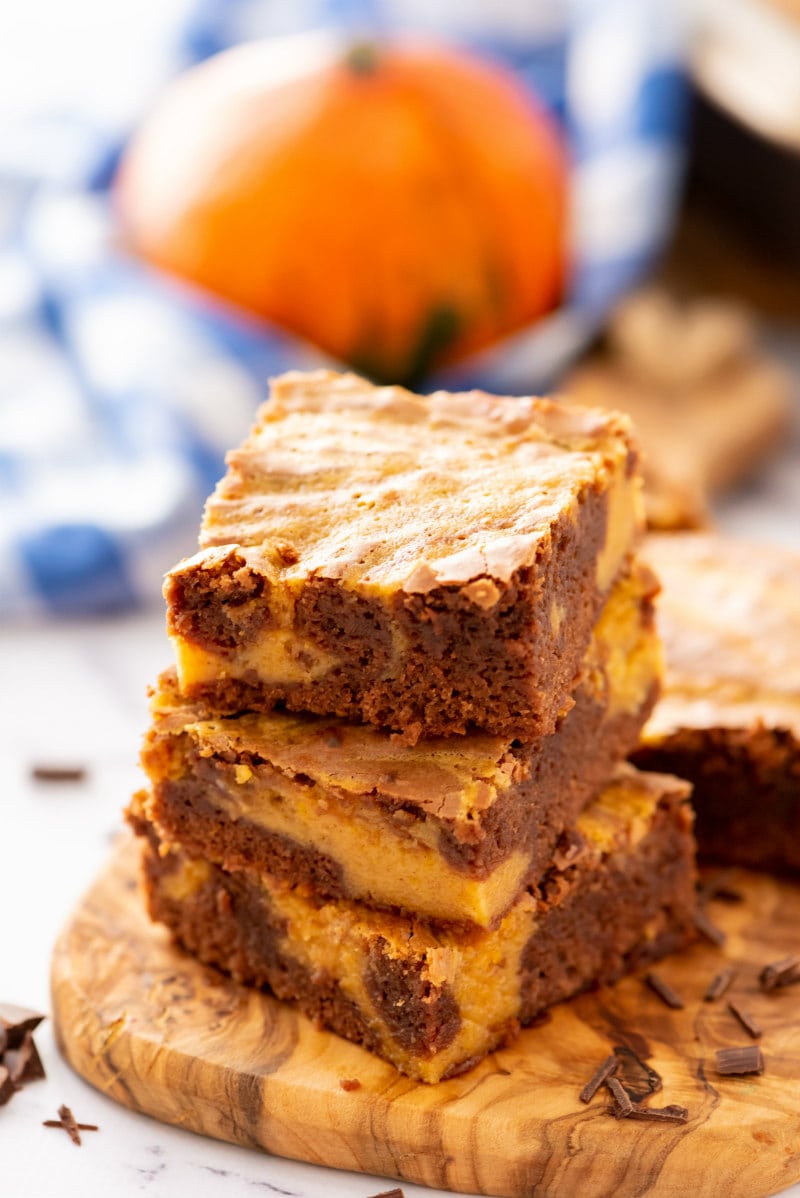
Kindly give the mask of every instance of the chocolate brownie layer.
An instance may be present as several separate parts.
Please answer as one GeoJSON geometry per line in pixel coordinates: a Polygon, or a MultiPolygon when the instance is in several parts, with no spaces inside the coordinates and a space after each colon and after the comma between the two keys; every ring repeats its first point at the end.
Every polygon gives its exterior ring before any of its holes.
{"type": "Polygon", "coordinates": [[[419,397],[395,387],[375,388],[355,377],[321,372],[278,379],[248,441],[229,457],[229,470],[207,505],[201,538],[202,551],[169,573],[165,590],[182,691],[227,713],[284,707],[365,722],[401,731],[407,739],[464,732],[471,727],[528,739],[552,732],[573,690],[599,609],[634,546],[642,517],[637,459],[626,418],[534,399],[502,399],[476,393],[419,397]]]}
{"type": "Polygon", "coordinates": [[[711,535],[650,536],[646,551],[664,581],[659,617],[666,653],[665,692],[646,728],[635,761],[649,768],[667,768],[693,781],[698,849],[705,858],[779,870],[800,869],[800,554],[711,535]]]}
{"type": "Polygon", "coordinates": [[[160,845],[151,824],[141,826],[151,840],[145,855],[146,885],[151,916],[167,925],[186,948],[242,981],[268,987],[342,1035],[363,1044],[412,1076],[431,1083],[467,1069],[551,1004],[597,984],[613,980],[631,968],[685,942],[691,935],[694,894],[693,843],[686,785],[676,779],[640,774],[626,767],[578,820],[569,861],[554,865],[537,895],[525,894],[495,931],[472,932],[438,931],[413,918],[371,911],[357,903],[321,901],[302,887],[290,887],[248,871],[230,871],[160,845]]]}
{"type": "Polygon", "coordinates": [[[271,713],[215,719],[201,707],[181,699],[172,676],[164,676],[153,706],[154,723],[144,745],[143,762],[153,787],[143,806],[164,838],[229,869],[248,868],[311,883],[324,896],[353,898],[374,906],[409,908],[426,918],[494,925],[526,886],[547,868],[558,838],[633,747],[655,700],[661,665],[660,647],[653,628],[654,577],[638,566],[615,587],[596,625],[573,706],[552,735],[527,744],[479,733],[403,744],[377,728],[336,724],[324,718],[271,713]]]}

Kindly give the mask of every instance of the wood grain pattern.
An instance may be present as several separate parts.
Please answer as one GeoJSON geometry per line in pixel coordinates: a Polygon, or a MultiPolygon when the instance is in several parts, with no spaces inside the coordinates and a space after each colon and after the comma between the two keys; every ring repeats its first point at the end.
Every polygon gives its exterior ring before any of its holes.
{"type": "Polygon", "coordinates": [[[148,923],[136,885],[136,850],[127,836],[64,929],[55,950],[52,973],[54,1017],[61,1048],[72,1066],[96,1087],[133,1109],[207,1135],[314,1163],[384,1175],[446,1189],[513,1198],[632,1198],[643,1195],[671,1198],[759,1198],[782,1189],[800,1178],[800,986],[764,995],[756,982],[761,965],[800,948],[800,886],[742,872],[735,879],[747,902],[713,905],[713,917],[729,934],[725,950],[704,944],[659,965],[659,972],[687,1001],[684,1011],[668,1010],[638,977],[555,1009],[551,1022],[524,1033],[512,1048],[494,1054],[463,1077],[431,1087],[412,1082],[372,1055],[322,1030],[270,997],[238,986],[173,947],[165,931],[148,923]],[[628,1049],[659,1072],[664,1085],[653,1104],[681,1103],[691,1112],[688,1125],[678,1127],[610,1120],[604,1090],[586,1107],[577,1096],[597,1065],[616,1047],[628,1049]],[[714,1073],[714,1049],[748,1040],[724,1001],[702,1002],[708,982],[727,962],[739,965],[739,975],[725,998],[738,997],[762,1026],[766,1072],[758,1078],[721,1078],[714,1073]],[[359,1089],[343,1090],[342,1079],[359,1079],[359,1089]]]}

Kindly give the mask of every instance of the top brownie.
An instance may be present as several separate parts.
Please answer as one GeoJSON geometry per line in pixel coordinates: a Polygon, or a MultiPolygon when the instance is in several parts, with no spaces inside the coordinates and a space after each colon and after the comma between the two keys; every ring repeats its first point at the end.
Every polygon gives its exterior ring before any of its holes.
{"type": "Polygon", "coordinates": [[[623,416],[531,398],[496,398],[479,392],[417,396],[397,387],[375,387],[357,377],[321,371],[278,378],[248,440],[228,457],[228,470],[206,506],[198,554],[169,572],[165,590],[182,691],[227,713],[279,706],[376,724],[401,733],[412,742],[422,735],[462,733],[473,727],[523,738],[549,734],[570,704],[595,618],[632,549],[641,526],[640,480],[630,422],[623,416]]]}

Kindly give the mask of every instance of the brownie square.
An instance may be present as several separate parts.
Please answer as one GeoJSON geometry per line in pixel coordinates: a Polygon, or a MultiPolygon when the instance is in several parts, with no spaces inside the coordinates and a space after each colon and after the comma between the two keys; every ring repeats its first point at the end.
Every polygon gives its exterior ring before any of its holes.
{"type": "Polygon", "coordinates": [[[665,692],[644,732],[635,760],[646,768],[669,770],[692,781],[699,853],[709,860],[792,872],[800,871],[800,553],[711,534],[649,536],[645,551],[664,582],[658,618],[666,655],[665,692]]]}
{"type": "Polygon", "coordinates": [[[199,554],[179,564],[166,578],[168,618],[183,693],[225,712],[287,708],[375,724],[400,733],[411,743],[422,735],[461,734],[471,728],[529,739],[552,732],[576,684],[594,623],[615,579],[631,554],[641,525],[641,482],[628,418],[532,398],[496,398],[478,392],[417,396],[397,387],[374,387],[357,377],[323,372],[286,375],[277,380],[248,440],[228,458],[228,471],[206,506],[199,554]]]}

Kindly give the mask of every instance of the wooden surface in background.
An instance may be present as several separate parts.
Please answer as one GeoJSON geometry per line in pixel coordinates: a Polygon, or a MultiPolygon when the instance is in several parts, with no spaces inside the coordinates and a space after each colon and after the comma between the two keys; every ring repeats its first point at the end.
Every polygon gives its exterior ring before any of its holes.
{"type": "Polygon", "coordinates": [[[137,889],[135,846],[125,838],[64,929],[55,949],[52,971],[53,1013],[61,1049],[76,1070],[100,1090],[131,1108],[206,1135],[314,1163],[395,1177],[446,1189],[517,1198],[632,1198],[637,1195],[703,1198],[759,1198],[785,1188],[800,1177],[800,986],[763,995],[756,978],[762,965],[800,948],[800,886],[737,871],[734,880],[746,902],[712,905],[713,919],[729,933],[724,950],[703,943],[658,965],[658,972],[685,998],[686,1010],[672,1012],[636,978],[561,1006],[544,1026],[526,1031],[510,1049],[494,1054],[464,1076],[432,1087],[414,1083],[362,1049],[324,1031],[267,995],[238,986],[172,946],[165,931],[149,923],[137,889]],[[594,1069],[615,1048],[620,1048],[635,1074],[644,1060],[663,1077],[663,1090],[649,1100],[654,1107],[677,1102],[689,1108],[688,1125],[668,1126],[610,1119],[604,1090],[586,1107],[577,1096],[594,1069]],[[732,991],[762,1026],[766,1071],[761,1077],[723,1078],[715,1075],[714,1049],[749,1041],[723,1001],[703,1003],[707,982],[728,962],[741,966],[732,991]],[[358,1079],[359,1089],[342,1090],[342,1079],[358,1079]]]}

